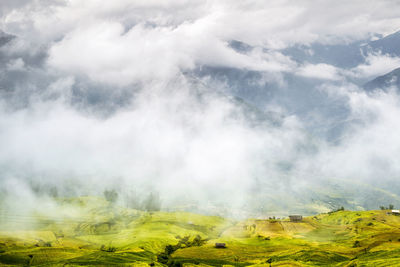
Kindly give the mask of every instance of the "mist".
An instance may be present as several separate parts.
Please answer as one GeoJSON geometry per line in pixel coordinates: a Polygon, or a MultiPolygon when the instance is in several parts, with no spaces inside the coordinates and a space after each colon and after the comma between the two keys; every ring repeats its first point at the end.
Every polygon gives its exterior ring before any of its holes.
{"type": "Polygon", "coordinates": [[[398,183],[400,172],[400,101],[399,90],[395,86],[368,91],[363,88],[364,83],[399,67],[400,55],[387,53],[360,45],[392,34],[400,28],[399,3],[395,1],[364,1],[340,2],[326,14],[326,4],[319,2],[271,1],[264,5],[251,0],[236,4],[225,1],[172,1],[167,4],[156,1],[116,1],[104,3],[72,1],[3,1],[0,6],[0,196],[2,209],[19,214],[46,209],[51,214],[57,210],[57,198],[91,195],[102,196],[107,189],[118,192],[118,204],[128,206],[133,200],[141,209],[150,195],[157,196],[162,210],[183,210],[236,217],[284,215],[294,212],[309,214],[328,211],[341,205],[355,209],[370,209],[391,203],[400,206],[400,187],[398,183]],[[324,45],[340,57],[340,46],[359,46],[357,60],[345,66],[333,63],[321,56],[323,62],[313,62],[312,56],[318,52],[314,45],[324,45]],[[299,53],[289,51],[299,47],[308,57],[304,61],[299,53]]]}

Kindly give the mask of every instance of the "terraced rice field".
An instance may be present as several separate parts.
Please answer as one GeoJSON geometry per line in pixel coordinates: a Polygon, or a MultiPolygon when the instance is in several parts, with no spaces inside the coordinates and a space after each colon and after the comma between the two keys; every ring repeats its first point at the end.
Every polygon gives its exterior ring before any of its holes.
{"type": "Polygon", "coordinates": [[[287,219],[251,219],[240,221],[213,216],[208,216],[183,212],[147,212],[116,207],[107,202],[87,197],[72,201],[68,200],[61,203],[61,207],[76,209],[73,216],[61,218],[49,217],[39,214],[23,215],[30,220],[9,220],[0,230],[0,265],[5,266],[225,266],[311,266],[400,266],[400,217],[388,214],[384,211],[338,211],[304,218],[302,222],[291,222],[287,219]],[[226,243],[226,248],[215,248],[217,242],[226,243]]]}

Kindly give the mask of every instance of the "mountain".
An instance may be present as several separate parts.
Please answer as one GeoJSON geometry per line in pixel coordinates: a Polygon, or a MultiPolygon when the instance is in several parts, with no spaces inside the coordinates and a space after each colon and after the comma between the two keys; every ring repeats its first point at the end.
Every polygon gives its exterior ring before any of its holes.
{"type": "MultiPolygon", "coordinates": [[[[223,84],[222,89],[224,94],[239,98],[260,110],[264,111],[274,106],[282,107],[289,114],[293,114],[302,120],[310,134],[334,142],[339,140],[349,121],[350,112],[346,98],[333,97],[325,90],[320,89],[327,83],[340,86],[344,84],[342,80],[330,81],[316,78],[304,77],[291,72],[272,73],[228,67],[212,66],[202,66],[193,71],[192,75],[217,84],[223,84]]],[[[308,45],[294,45],[280,51],[283,55],[287,56],[301,66],[308,64],[328,64],[343,70],[351,70],[359,65],[366,64],[366,54],[388,54],[392,56],[400,56],[400,30],[390,35],[372,41],[367,39],[354,42],[345,42],[333,45],[328,45],[316,42],[308,45]]],[[[236,53],[247,54],[256,48],[243,42],[232,40],[228,44],[236,53]]],[[[365,85],[368,91],[376,87],[382,87],[380,80],[385,80],[385,86],[393,83],[398,84],[396,71],[389,77],[379,78],[370,84],[365,85]]],[[[351,78],[347,77],[350,82],[361,86],[365,83],[365,79],[351,78]]]]}
{"type": "Polygon", "coordinates": [[[368,40],[363,40],[355,42],[331,45],[327,45],[319,43],[313,43],[307,46],[305,45],[294,45],[283,50],[283,54],[290,56],[294,60],[300,63],[308,62],[309,63],[316,64],[323,63],[332,65],[341,68],[353,68],[365,61],[365,56],[370,53],[377,53],[388,54],[392,56],[400,56],[400,31],[372,41],[368,40]]]}
{"type": "Polygon", "coordinates": [[[400,88],[400,68],[398,68],[384,75],[378,77],[368,82],[363,86],[365,90],[370,92],[379,89],[386,90],[390,87],[394,86],[395,87],[400,88]]]}
{"type": "Polygon", "coordinates": [[[394,33],[382,38],[381,38],[377,40],[371,41],[363,48],[368,48],[373,50],[376,51],[381,51],[383,55],[384,54],[389,54],[393,56],[400,56],[400,31],[398,31],[394,33]]]}
{"type": "Polygon", "coordinates": [[[314,43],[307,46],[305,45],[296,45],[288,48],[283,51],[284,55],[289,55],[294,61],[301,63],[307,62],[313,64],[318,64],[322,63],[332,65],[336,67],[345,68],[350,68],[355,67],[364,61],[364,57],[360,49],[363,44],[365,44],[365,40],[352,43],[347,43],[332,45],[327,45],[319,43],[314,43]]]}

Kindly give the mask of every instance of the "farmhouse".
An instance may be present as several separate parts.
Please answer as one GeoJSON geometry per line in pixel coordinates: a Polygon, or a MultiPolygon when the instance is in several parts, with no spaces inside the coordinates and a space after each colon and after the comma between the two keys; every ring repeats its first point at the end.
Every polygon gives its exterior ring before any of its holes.
{"type": "Polygon", "coordinates": [[[224,243],[215,243],[215,247],[218,248],[226,248],[226,244],[224,243]]]}
{"type": "Polygon", "coordinates": [[[400,210],[391,210],[391,214],[396,215],[400,215],[400,210]]]}
{"type": "Polygon", "coordinates": [[[291,222],[298,222],[302,221],[302,215],[289,215],[289,218],[291,222]]]}

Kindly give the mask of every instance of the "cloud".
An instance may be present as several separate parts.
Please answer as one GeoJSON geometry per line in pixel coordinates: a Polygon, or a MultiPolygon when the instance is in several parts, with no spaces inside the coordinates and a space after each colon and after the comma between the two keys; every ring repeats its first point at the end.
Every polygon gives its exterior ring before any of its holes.
{"type": "MultiPolygon", "coordinates": [[[[173,78],[178,72],[191,70],[195,67],[205,65],[231,67],[268,72],[292,71],[295,63],[277,51],[294,44],[308,44],[315,42],[330,44],[368,38],[377,33],[388,33],[400,27],[400,21],[395,7],[398,3],[394,1],[367,2],[359,1],[333,3],[316,1],[300,3],[295,1],[270,1],[266,4],[250,0],[234,4],[229,1],[188,1],[178,0],[165,3],[121,0],[110,3],[70,0],[71,1],[40,2],[32,1],[8,10],[2,17],[1,27],[7,31],[35,43],[49,45],[49,67],[59,69],[70,75],[86,75],[94,80],[120,86],[151,79],[164,79],[173,78]],[[237,53],[226,44],[232,40],[237,40],[248,44],[255,48],[251,53],[243,54],[237,53]]],[[[319,65],[319,72],[327,74],[329,66],[319,65]]],[[[337,79],[330,68],[330,75],[323,78],[337,79]]],[[[303,69],[303,74],[308,75],[310,69],[303,69]]],[[[363,73],[369,71],[360,69],[363,73]]]]}
{"type": "Polygon", "coordinates": [[[367,54],[364,65],[363,63],[354,68],[350,70],[349,74],[358,78],[367,78],[371,79],[377,76],[383,75],[391,71],[396,68],[400,67],[400,58],[394,56],[378,53],[367,54]]]}
{"type": "Polygon", "coordinates": [[[313,78],[325,80],[329,80],[333,81],[342,79],[339,69],[331,65],[322,63],[320,64],[305,64],[304,66],[300,67],[296,73],[297,75],[310,78],[313,78]]]}
{"type": "Polygon", "coordinates": [[[397,136],[400,130],[400,125],[397,120],[400,113],[399,105],[400,101],[398,93],[392,91],[388,93],[378,92],[372,97],[363,92],[356,92],[348,93],[349,100],[349,104],[352,110],[351,119],[357,122],[352,124],[347,133],[343,138],[340,146],[332,147],[324,151],[318,159],[318,164],[323,167],[322,171],[343,179],[356,179],[357,181],[368,182],[375,184],[384,184],[388,182],[394,186],[397,178],[400,172],[398,156],[400,145],[397,136]]]}
{"type": "MultiPolygon", "coordinates": [[[[278,46],[296,42],[307,43],[314,41],[328,41],[368,37],[370,33],[391,33],[399,28],[398,12],[396,7],[400,4],[396,1],[364,1],[358,0],[350,2],[343,1],[335,2],[328,1],[324,2],[316,1],[305,2],[291,1],[272,1],[261,3],[257,1],[247,0],[240,3],[233,3],[229,1],[194,1],[176,0],[165,3],[158,1],[133,1],[120,0],[109,3],[102,3],[92,0],[86,1],[71,0],[67,1],[25,1],[24,5],[17,6],[3,16],[3,28],[15,33],[33,34],[48,38],[55,39],[76,28],[76,21],[79,20],[79,24],[85,26],[102,21],[114,21],[131,27],[139,23],[145,23],[151,26],[162,27],[175,27],[190,22],[207,21],[207,32],[218,39],[230,40],[235,39],[254,45],[278,46]],[[26,30],[33,30],[31,33],[26,30]]],[[[5,1],[6,5],[13,6],[16,1],[5,1]]]]}
{"type": "Polygon", "coordinates": [[[263,2],[247,0],[239,2],[223,1],[93,1],[70,0],[66,1],[6,1],[1,13],[0,26],[3,30],[18,37],[0,48],[1,93],[0,118],[0,158],[1,182],[10,193],[15,185],[22,187],[16,196],[34,198],[29,183],[57,186],[65,194],[99,194],[107,187],[137,188],[142,192],[159,191],[166,207],[173,207],[187,199],[202,205],[219,203],[240,210],[255,196],[262,196],[266,204],[282,201],[301,185],[337,178],[371,182],[375,177],[387,176],[388,180],[398,176],[398,126],[395,119],[400,115],[397,92],[367,95],[346,79],[355,77],[362,79],[386,72],[398,64],[398,58],[380,54],[368,54],[365,63],[350,70],[344,70],[325,63],[314,64],[296,61],[285,54],[284,49],[295,44],[306,45],[317,42],[323,44],[344,44],[395,31],[400,25],[398,1],[273,1],[263,2]],[[230,83],[214,79],[214,70],[230,72],[233,68],[230,82],[239,84],[248,95],[252,94],[249,84],[238,82],[235,73],[249,74],[251,83],[262,92],[254,98],[267,95],[264,105],[256,106],[226,93],[230,83]],[[307,125],[313,122],[311,115],[320,116],[320,121],[333,120],[333,124],[343,128],[335,143],[326,141],[325,136],[313,136],[307,125]],[[335,113],[322,114],[323,105],[349,111],[338,120],[335,113]],[[304,113],[289,114],[290,105],[304,107],[304,113]],[[244,44],[248,49],[238,50],[231,46],[232,41],[244,44]],[[266,94],[270,86],[277,86],[277,96],[266,94]],[[198,74],[205,67],[212,69],[204,76],[198,74]],[[322,83],[331,91],[323,91],[322,83]]]}
{"type": "Polygon", "coordinates": [[[18,58],[14,60],[13,60],[7,64],[7,69],[11,71],[19,71],[24,70],[25,64],[22,58],[18,58]]]}
{"type": "Polygon", "coordinates": [[[205,33],[207,26],[201,20],[194,23],[186,23],[175,28],[167,27],[149,27],[139,24],[125,32],[122,24],[104,22],[84,29],[80,28],[70,33],[61,41],[56,43],[49,51],[49,66],[75,75],[86,74],[93,80],[123,86],[137,82],[147,82],[151,80],[170,80],[183,71],[193,70],[196,66],[218,66],[270,72],[289,71],[294,64],[290,59],[277,52],[266,53],[259,49],[255,49],[246,55],[233,50],[225,43],[205,33]]]}
{"type": "MultiPolygon", "coordinates": [[[[305,135],[299,131],[300,127],[295,118],[288,117],[279,128],[272,127],[267,123],[253,129],[241,114],[240,108],[226,98],[221,98],[214,95],[203,95],[201,101],[189,91],[173,90],[172,87],[168,94],[162,91],[157,94],[143,94],[138,97],[132,107],[123,112],[119,112],[106,120],[84,115],[59,102],[39,102],[28,109],[10,113],[3,109],[0,124],[0,144],[3,148],[0,154],[0,162],[4,176],[4,183],[14,179],[21,180],[34,176],[35,183],[60,186],[60,192],[66,189],[61,186],[70,183],[81,184],[75,191],[99,194],[106,187],[113,187],[117,178],[128,188],[136,188],[141,192],[146,188],[159,191],[167,207],[176,198],[189,194],[192,200],[205,205],[209,200],[210,194],[219,194],[213,197],[213,201],[239,207],[243,205],[253,185],[253,176],[266,177],[278,181],[280,177],[278,163],[282,161],[291,161],[295,156],[299,144],[304,142],[305,135]],[[227,196],[233,193],[237,196],[234,201],[227,196]]],[[[184,86],[179,83],[174,86],[184,86]]]]}

